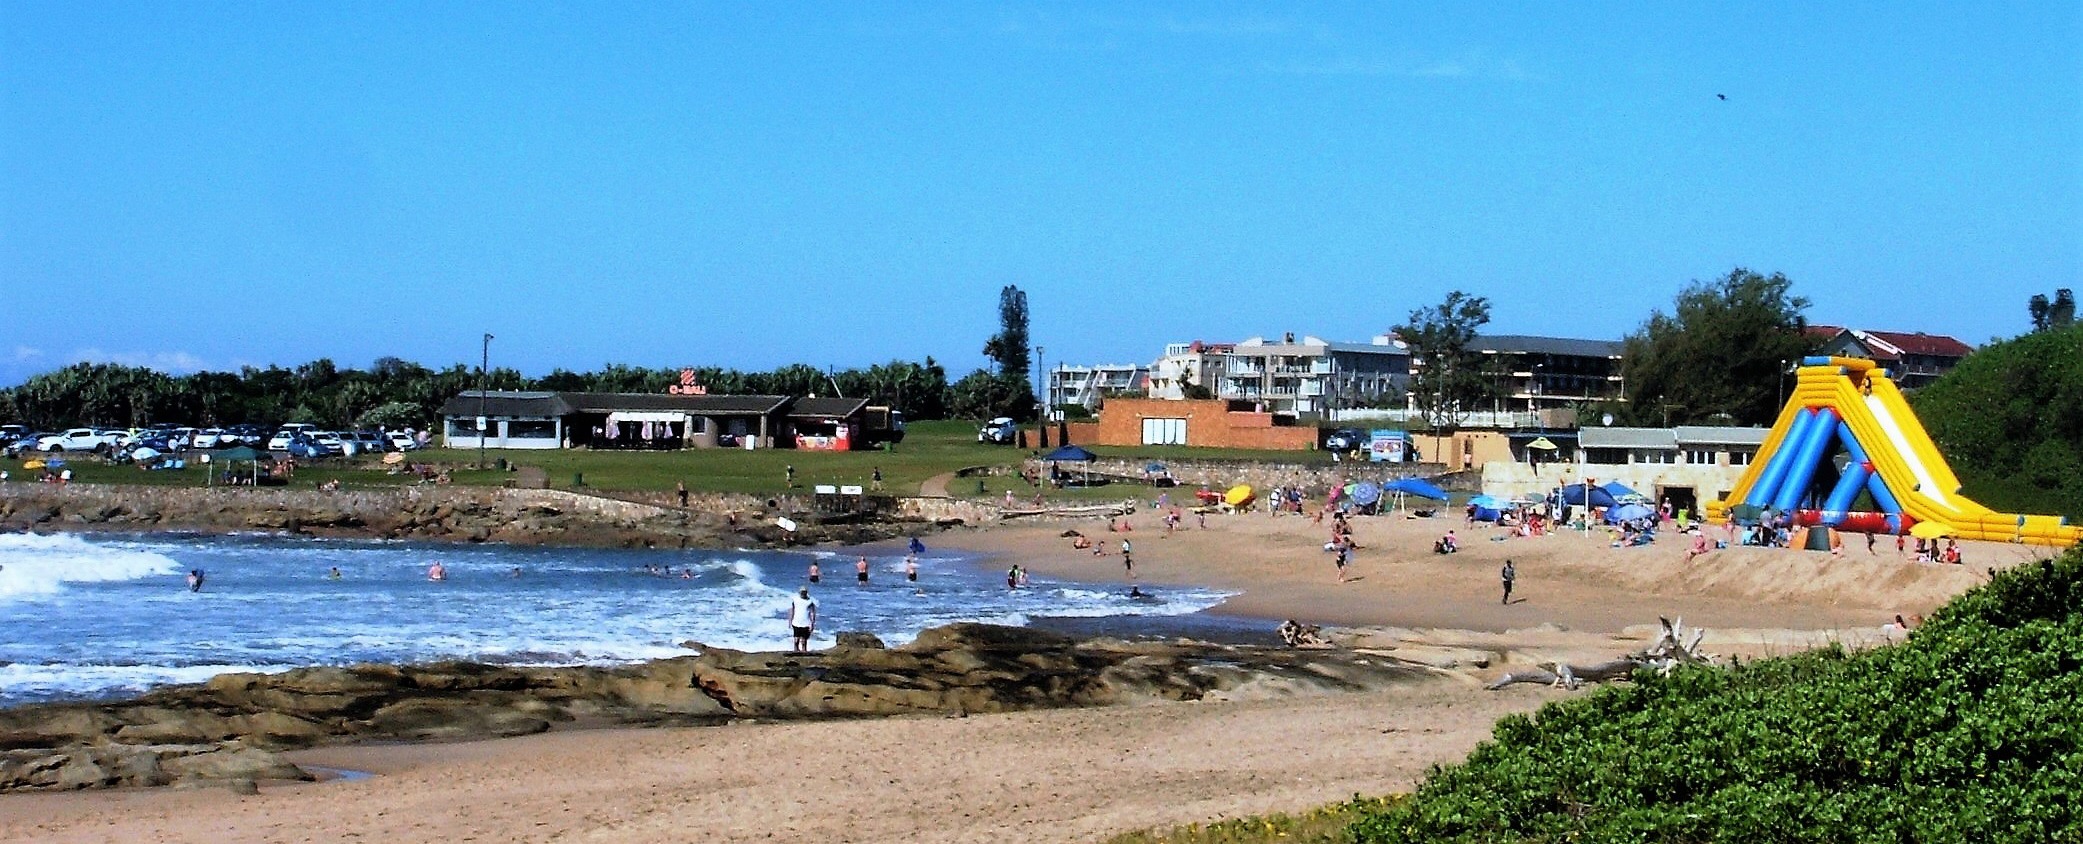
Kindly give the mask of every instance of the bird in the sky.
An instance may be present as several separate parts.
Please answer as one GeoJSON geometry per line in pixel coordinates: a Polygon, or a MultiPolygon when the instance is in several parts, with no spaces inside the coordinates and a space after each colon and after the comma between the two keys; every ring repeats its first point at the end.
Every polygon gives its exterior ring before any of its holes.
{"type": "Polygon", "coordinates": [[[1729,98],[1724,94],[1716,94],[1717,98],[1722,101],[1725,101],[1729,98]]]}

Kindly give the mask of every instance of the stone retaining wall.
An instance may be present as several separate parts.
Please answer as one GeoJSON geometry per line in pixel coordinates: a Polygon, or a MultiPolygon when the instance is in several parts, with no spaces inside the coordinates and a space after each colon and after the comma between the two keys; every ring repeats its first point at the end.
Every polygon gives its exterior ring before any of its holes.
{"type": "MultiPolygon", "coordinates": [[[[1382,480],[1407,476],[1432,477],[1445,471],[1445,467],[1435,463],[1377,463],[1299,464],[1222,460],[1168,460],[1163,462],[1170,474],[1183,487],[1191,489],[1204,485],[1214,489],[1223,489],[1242,483],[1258,488],[1299,485],[1312,493],[1326,492],[1332,485],[1364,480],[1382,480]]],[[[1093,473],[1141,478],[1149,460],[1100,459],[1092,462],[1093,473]]]]}

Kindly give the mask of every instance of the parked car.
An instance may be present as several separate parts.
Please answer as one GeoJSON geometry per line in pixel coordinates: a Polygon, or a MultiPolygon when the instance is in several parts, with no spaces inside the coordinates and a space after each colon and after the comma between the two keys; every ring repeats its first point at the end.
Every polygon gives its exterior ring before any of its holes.
{"type": "Polygon", "coordinates": [[[38,441],[37,449],[47,452],[61,452],[70,451],[93,452],[105,451],[113,445],[118,434],[114,432],[105,433],[89,428],[76,428],[57,434],[46,435],[38,441]]]}
{"type": "Polygon", "coordinates": [[[268,439],[268,432],[258,426],[249,424],[241,424],[225,428],[222,444],[228,447],[243,444],[255,446],[263,445],[268,439]]]}
{"type": "Polygon", "coordinates": [[[285,434],[284,446],[280,450],[288,452],[292,457],[308,459],[319,459],[333,456],[337,456],[338,452],[328,447],[309,434],[297,433],[285,434]]]}
{"type": "Polygon", "coordinates": [[[978,442],[982,443],[1005,444],[1011,444],[1016,442],[1018,438],[1018,427],[1014,420],[1008,417],[998,417],[986,422],[980,429],[978,433],[978,442]]]}
{"type": "Polygon", "coordinates": [[[1371,440],[1370,436],[1367,432],[1356,429],[1337,429],[1327,436],[1325,442],[1325,449],[1334,452],[1350,452],[1367,448],[1371,440]]]}
{"type": "Polygon", "coordinates": [[[420,447],[418,441],[412,434],[405,431],[400,430],[387,432],[386,437],[395,451],[408,451],[415,450],[420,447]]]}
{"type": "Polygon", "coordinates": [[[359,451],[359,443],[350,439],[343,439],[340,434],[328,431],[315,431],[308,434],[310,438],[327,450],[330,456],[354,457],[359,451]]]}
{"type": "Polygon", "coordinates": [[[28,435],[30,431],[26,426],[17,424],[0,425],[0,442],[10,442],[28,435]]]}
{"type": "Polygon", "coordinates": [[[379,431],[371,430],[362,430],[353,432],[354,437],[361,445],[361,454],[379,454],[397,449],[393,447],[389,439],[379,431]]]}
{"type": "Polygon", "coordinates": [[[0,452],[10,458],[19,457],[30,451],[38,450],[40,446],[40,441],[43,437],[49,435],[33,432],[25,432],[20,436],[0,446],[0,452]]]}
{"type": "Polygon", "coordinates": [[[195,431],[192,438],[191,447],[198,449],[213,449],[223,447],[225,434],[224,428],[208,428],[195,431]]]}

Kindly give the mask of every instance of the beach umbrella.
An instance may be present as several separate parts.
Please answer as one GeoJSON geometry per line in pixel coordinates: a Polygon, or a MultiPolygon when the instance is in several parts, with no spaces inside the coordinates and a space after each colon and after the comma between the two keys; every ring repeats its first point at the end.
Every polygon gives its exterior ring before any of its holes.
{"type": "Polygon", "coordinates": [[[1912,536],[1924,539],[1933,539],[1951,536],[1954,532],[1950,526],[1942,523],[1930,521],[1922,521],[1913,525],[1910,532],[1912,536]]]}
{"type": "Polygon", "coordinates": [[[1353,500],[1362,506],[1371,505],[1379,501],[1382,495],[1382,488],[1370,481],[1357,484],[1352,494],[1353,500]]]}
{"type": "Polygon", "coordinates": [[[1637,520],[1655,515],[1655,511],[1648,507],[1640,504],[1625,504],[1608,510],[1606,519],[1610,523],[1616,523],[1637,520]]]}
{"type": "Polygon", "coordinates": [[[1251,501],[1255,496],[1253,488],[1249,485],[1240,484],[1232,487],[1224,494],[1223,500],[1233,507],[1240,507],[1251,501]]]}
{"type": "Polygon", "coordinates": [[[1469,503],[1474,505],[1481,509],[1488,509],[1492,510],[1501,509],[1504,505],[1504,503],[1489,495],[1478,495],[1470,498],[1469,503]]]}
{"type": "Polygon", "coordinates": [[[1558,450],[1560,447],[1544,436],[1542,436],[1527,444],[1527,448],[1540,450],[1551,451],[1558,450]]]}

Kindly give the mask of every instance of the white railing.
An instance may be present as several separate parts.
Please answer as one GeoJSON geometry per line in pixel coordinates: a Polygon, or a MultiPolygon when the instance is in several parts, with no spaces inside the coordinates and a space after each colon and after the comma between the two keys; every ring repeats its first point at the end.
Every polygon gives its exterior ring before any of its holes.
{"type": "MultiPolygon", "coordinates": [[[[1331,411],[1330,418],[1337,422],[1389,422],[1407,425],[1425,426],[1429,423],[1420,412],[1407,408],[1344,408],[1331,411]]],[[[1467,428],[1533,428],[1540,424],[1537,414],[1523,411],[1477,411],[1460,415],[1458,425],[1467,428]]]]}

